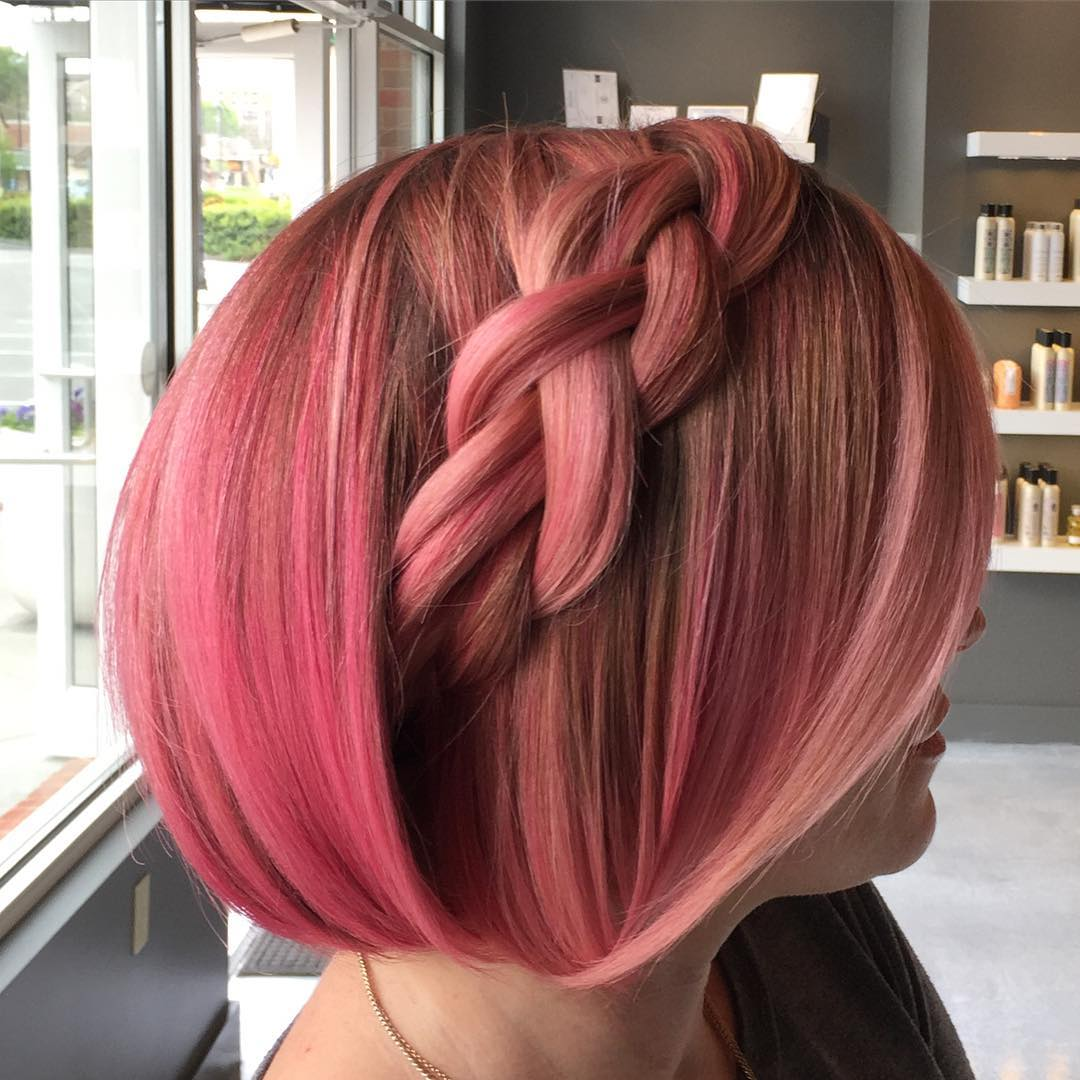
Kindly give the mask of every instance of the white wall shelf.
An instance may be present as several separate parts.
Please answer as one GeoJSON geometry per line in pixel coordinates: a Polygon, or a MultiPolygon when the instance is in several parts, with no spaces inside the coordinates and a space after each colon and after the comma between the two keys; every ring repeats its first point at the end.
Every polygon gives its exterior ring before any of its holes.
{"type": "Polygon", "coordinates": [[[1080,307],[1080,281],[1068,280],[1057,282],[1044,282],[1015,279],[1009,281],[979,280],[969,276],[959,276],[957,280],[957,296],[962,303],[973,305],[1051,307],[1080,307]]]}
{"type": "Polygon", "coordinates": [[[990,571],[1050,573],[1069,573],[1080,574],[1080,546],[1069,545],[1064,536],[1059,536],[1056,545],[1050,546],[1024,547],[1013,536],[993,543],[989,566],[990,571]]]}
{"type": "Polygon", "coordinates": [[[1037,159],[1080,160],[1080,132],[1008,131],[975,131],[967,133],[967,157],[992,157],[1010,159],[1037,159]]]}
{"type": "Polygon", "coordinates": [[[1038,409],[1028,404],[1012,409],[995,408],[993,412],[995,429],[999,435],[1080,436],[1080,404],[1073,403],[1068,410],[1056,410],[1038,409]]]}

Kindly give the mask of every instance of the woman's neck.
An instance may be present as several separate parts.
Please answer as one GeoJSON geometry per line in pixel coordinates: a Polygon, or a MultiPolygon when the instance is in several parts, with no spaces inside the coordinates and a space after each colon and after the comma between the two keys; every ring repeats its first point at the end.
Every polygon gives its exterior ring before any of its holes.
{"type": "MultiPolygon", "coordinates": [[[[646,969],[632,990],[569,990],[513,965],[492,965],[476,971],[435,953],[416,953],[393,959],[367,958],[372,987],[382,1007],[404,1039],[454,1080],[493,1080],[512,1076],[517,1080],[734,1080],[739,1074],[730,1051],[705,1019],[703,1007],[706,994],[730,1031],[736,1030],[729,989],[713,960],[728,935],[755,904],[747,899],[739,912],[716,911],[646,969]]],[[[377,1019],[368,1001],[357,956],[341,953],[331,962],[311,1001],[297,1021],[297,1043],[282,1048],[291,1059],[300,1043],[306,1047],[304,1066],[336,1080],[410,1078],[417,1074],[377,1019]]]]}

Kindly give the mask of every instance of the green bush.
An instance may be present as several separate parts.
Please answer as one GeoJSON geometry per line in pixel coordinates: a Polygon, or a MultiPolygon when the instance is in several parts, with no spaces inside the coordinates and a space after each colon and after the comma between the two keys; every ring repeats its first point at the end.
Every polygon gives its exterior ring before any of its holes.
{"type": "Polygon", "coordinates": [[[0,238],[21,241],[29,242],[31,234],[31,223],[30,200],[29,195],[11,195],[0,197],[0,238]]]}
{"type": "MultiPolygon", "coordinates": [[[[31,241],[31,206],[29,194],[0,196],[0,238],[26,242],[31,241]]],[[[88,196],[69,198],[67,207],[68,227],[68,245],[74,248],[87,248],[92,246],[92,198],[88,196]]]]}
{"type": "Polygon", "coordinates": [[[263,250],[274,236],[292,220],[289,201],[249,195],[238,192],[208,192],[203,202],[204,255],[208,258],[236,261],[246,261],[252,259],[263,250]]]}
{"type": "MultiPolygon", "coordinates": [[[[253,195],[244,191],[229,192],[207,192],[203,201],[204,252],[206,257],[232,261],[246,261],[254,258],[291,219],[291,207],[288,199],[279,200],[253,195]]],[[[0,196],[0,239],[29,242],[31,238],[31,211],[29,194],[0,196]]],[[[73,248],[92,247],[92,197],[73,197],[68,200],[68,243],[73,248]]]]}
{"type": "Polygon", "coordinates": [[[92,224],[92,198],[88,196],[69,198],[67,208],[68,236],[68,246],[74,248],[92,248],[93,237],[92,224]]]}

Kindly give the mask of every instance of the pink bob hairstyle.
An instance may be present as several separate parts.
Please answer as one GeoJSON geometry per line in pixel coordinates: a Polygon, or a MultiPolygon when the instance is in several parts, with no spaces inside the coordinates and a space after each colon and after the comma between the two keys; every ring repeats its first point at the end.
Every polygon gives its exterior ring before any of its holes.
{"type": "Polygon", "coordinates": [[[558,125],[482,128],[379,164],[353,177],[304,212],[257,258],[202,331],[157,406],[124,484],[105,559],[98,610],[105,687],[114,717],[128,729],[177,847],[215,895],[275,932],[324,950],[440,951],[464,963],[509,961],[576,987],[612,985],[647,965],[876,771],[915,730],[976,609],[989,557],[997,454],[987,382],[963,317],[928,267],[865,201],[830,187],[758,128],[715,120],[674,120],[640,130],[568,130],[558,125]]]}

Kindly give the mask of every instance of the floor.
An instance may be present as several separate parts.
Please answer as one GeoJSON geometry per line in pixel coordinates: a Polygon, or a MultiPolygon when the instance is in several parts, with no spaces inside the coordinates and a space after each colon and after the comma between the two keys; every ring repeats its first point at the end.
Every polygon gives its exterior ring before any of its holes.
{"type": "Polygon", "coordinates": [[[939,810],[935,841],[921,860],[902,874],[877,879],[877,884],[921,958],[950,1011],[979,1080],[1080,1080],[1080,746],[952,743],[930,784],[939,810]]]}
{"type": "MultiPolygon", "coordinates": [[[[953,742],[940,763],[931,786],[939,812],[934,842],[919,862],[902,873],[875,880],[934,981],[966,1047],[978,1080],[1080,1080],[1080,793],[1080,746],[1049,745],[1027,746],[953,742]]],[[[238,1071],[234,1052],[218,1047],[215,1068],[201,1071],[197,1080],[250,1080],[259,1061],[312,992],[317,979],[245,977],[229,981],[239,1023],[240,1063],[238,1071]]],[[[242,920],[230,924],[230,945],[241,940],[246,926],[242,920]]]]}

